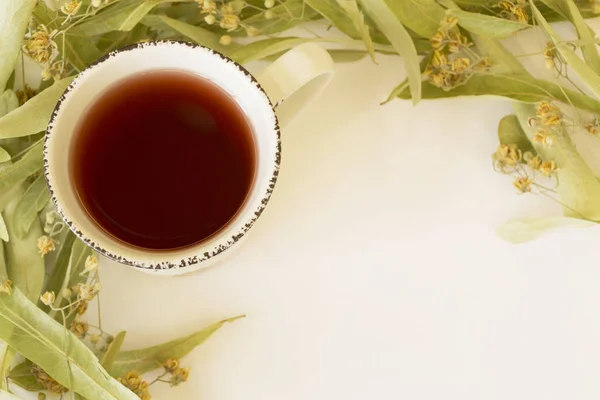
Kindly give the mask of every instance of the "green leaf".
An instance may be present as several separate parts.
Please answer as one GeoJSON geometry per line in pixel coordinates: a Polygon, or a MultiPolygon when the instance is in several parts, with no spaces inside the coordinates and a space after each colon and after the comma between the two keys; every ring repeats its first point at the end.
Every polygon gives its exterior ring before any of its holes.
{"type": "Polygon", "coordinates": [[[320,14],[342,32],[353,38],[361,38],[354,24],[345,11],[336,0],[305,0],[305,3],[320,14]]]}
{"type": "Polygon", "coordinates": [[[126,332],[122,331],[115,336],[113,341],[110,344],[108,348],[101,361],[101,365],[107,370],[110,370],[117,357],[119,353],[125,338],[126,332]]]}
{"type": "MultiPolygon", "coordinates": [[[[11,366],[16,355],[16,352],[5,343],[0,343],[0,390],[8,390],[7,379],[10,367],[11,366]]],[[[0,250],[0,255],[3,258],[2,250],[0,250]]],[[[3,247],[0,240],[0,249],[3,247]]]]}
{"type": "Polygon", "coordinates": [[[505,48],[499,41],[483,36],[472,34],[471,37],[481,56],[487,57],[490,61],[494,72],[500,74],[512,74],[524,76],[528,76],[530,75],[524,66],[518,61],[516,57],[505,48]]]}
{"type": "Polygon", "coordinates": [[[452,9],[445,12],[445,13],[458,19],[458,24],[463,28],[472,33],[495,39],[500,39],[505,38],[518,31],[529,27],[529,25],[515,21],[513,21],[483,14],[469,12],[458,9],[452,9]]]}
{"type": "Polygon", "coordinates": [[[405,68],[410,85],[410,91],[413,103],[414,104],[418,103],[421,99],[421,74],[419,66],[419,58],[414,44],[409,34],[403,26],[383,0],[360,0],[364,10],[375,22],[378,27],[387,37],[390,41],[392,45],[402,57],[404,62],[405,68]]]}
{"type": "Polygon", "coordinates": [[[435,0],[385,0],[385,2],[395,17],[407,28],[424,38],[430,39],[438,31],[441,22],[445,16],[445,11],[443,7],[438,4],[435,0]]]}
{"type": "Polygon", "coordinates": [[[0,163],[3,163],[11,160],[11,155],[5,150],[1,147],[0,148],[0,163]]]}
{"type": "Polygon", "coordinates": [[[569,66],[575,72],[594,94],[598,98],[600,98],[600,76],[577,55],[564,40],[558,35],[544,18],[532,1],[531,4],[532,12],[538,22],[565,61],[569,66]]]}
{"type": "Polygon", "coordinates": [[[295,47],[303,43],[315,41],[315,39],[311,39],[292,37],[282,37],[278,38],[270,38],[257,41],[248,44],[244,46],[239,47],[228,54],[231,58],[241,64],[244,64],[249,62],[266,58],[274,54],[280,53],[295,47]]]}
{"type": "Polygon", "coordinates": [[[138,397],[115,380],[102,368],[99,362],[91,351],[69,331],[38,308],[22,294],[16,287],[11,294],[0,294],[0,338],[25,357],[45,370],[48,374],[62,385],[87,398],[93,399],[116,400],[139,400],[138,397]]]}
{"type": "Polygon", "coordinates": [[[168,358],[181,358],[203,343],[226,323],[232,322],[245,316],[239,316],[221,321],[195,333],[163,344],[142,349],[121,352],[117,357],[113,365],[109,370],[110,374],[116,377],[120,377],[131,371],[136,371],[141,374],[151,371],[160,367],[168,358]]]}
{"type": "MultiPolygon", "coordinates": [[[[554,129],[552,146],[542,146],[534,143],[534,147],[542,160],[555,162],[558,169],[558,185],[556,189],[561,202],[565,205],[563,209],[565,216],[596,221],[600,221],[600,181],[579,154],[568,133],[563,129],[554,129]]],[[[536,106],[520,103],[514,103],[514,108],[523,130],[531,141],[536,132],[535,128],[529,126],[528,120],[536,114],[536,106]]]]}
{"type": "MultiPolygon", "coordinates": [[[[81,275],[84,269],[87,257],[93,254],[93,250],[80,240],[75,239],[72,245],[68,262],[65,269],[62,264],[59,267],[58,264],[52,274],[57,276],[55,286],[54,281],[50,281],[46,288],[47,291],[55,291],[56,295],[55,305],[61,307],[67,304],[62,295],[62,289],[75,286],[79,283],[85,283],[87,277],[81,275]]],[[[62,316],[54,310],[48,314],[56,318],[60,318],[62,316]]],[[[66,320],[69,324],[75,316],[73,313],[71,318],[66,320]]]]}
{"type": "Polygon", "coordinates": [[[345,12],[352,23],[359,36],[365,44],[366,48],[370,55],[372,60],[375,61],[374,49],[373,42],[371,38],[369,26],[365,22],[364,14],[359,9],[358,4],[356,0],[337,0],[338,3],[345,12]]]}
{"type": "MultiPolygon", "coordinates": [[[[60,244],[57,257],[54,263],[54,267],[52,271],[50,271],[50,275],[44,291],[51,291],[60,296],[62,287],[65,280],[65,276],[69,268],[69,264],[74,243],[77,239],[72,231],[68,230],[66,235],[60,244]]],[[[38,307],[47,312],[51,311],[49,307],[39,302],[38,307]]]]}
{"type": "Polygon", "coordinates": [[[44,386],[36,380],[32,372],[33,363],[29,360],[25,360],[12,368],[8,376],[9,376],[10,381],[16,384],[24,389],[28,391],[37,392],[45,390],[44,386]]]}
{"type": "MultiPolygon", "coordinates": [[[[408,94],[409,86],[409,82],[407,77],[402,83],[395,88],[385,101],[381,103],[383,105],[388,103],[406,91],[408,94]]],[[[419,66],[420,72],[423,73],[431,61],[433,53],[431,52],[421,59],[419,66]]]]}
{"type": "Polygon", "coordinates": [[[497,234],[506,241],[515,244],[520,244],[531,240],[549,231],[563,227],[578,227],[582,228],[597,225],[593,222],[574,218],[562,217],[549,217],[547,218],[524,220],[516,220],[508,222],[500,226],[497,230],[497,234]]]}
{"type": "Polygon", "coordinates": [[[99,35],[112,31],[129,31],[140,22],[143,17],[147,14],[155,7],[160,4],[181,1],[179,0],[122,0],[115,3],[96,15],[73,27],[70,31],[72,34],[87,37],[99,35]]]}
{"type": "Polygon", "coordinates": [[[569,11],[570,19],[575,26],[580,40],[586,43],[582,45],[581,50],[584,58],[586,62],[596,73],[600,73],[600,55],[596,46],[595,39],[595,35],[593,31],[585,22],[581,13],[573,0],[562,0],[566,5],[569,11]]]}
{"type": "Polygon", "coordinates": [[[350,63],[358,61],[362,59],[368,55],[367,51],[347,50],[327,50],[335,63],[350,63]]]}
{"type": "Polygon", "coordinates": [[[223,53],[228,53],[224,46],[219,43],[219,37],[214,33],[199,27],[187,24],[165,16],[159,16],[160,20],[171,28],[185,36],[198,44],[205,46],[223,53]]]}
{"type": "Polygon", "coordinates": [[[1,0],[0,6],[0,92],[4,91],[7,82],[14,69],[22,44],[23,38],[31,15],[37,0],[1,0]]]}
{"type": "MultiPolygon", "coordinates": [[[[275,18],[268,20],[265,18],[263,13],[244,19],[242,22],[244,26],[251,26],[257,29],[261,35],[270,35],[283,32],[303,24],[312,19],[318,14],[312,9],[306,6],[302,0],[288,0],[282,2],[278,1],[277,3],[281,3],[270,9],[271,12],[277,16],[275,18]]],[[[241,30],[237,32],[229,33],[233,36],[245,36],[245,30],[241,30]]],[[[336,1],[334,0],[316,0],[319,1],[336,1]]],[[[308,1],[305,2],[308,6],[308,1]]]]}
{"type": "MultiPolygon", "coordinates": [[[[428,83],[423,83],[423,99],[440,99],[465,96],[500,96],[527,103],[535,103],[543,101],[554,100],[567,104],[571,104],[578,108],[600,114],[600,102],[588,96],[561,87],[548,81],[535,79],[527,76],[513,75],[473,75],[465,84],[456,87],[449,91],[445,91],[428,83]]],[[[410,99],[410,93],[405,88],[398,96],[403,99],[410,99]]]]}
{"type": "Polygon", "coordinates": [[[15,210],[14,217],[14,221],[15,231],[17,238],[23,238],[29,231],[33,223],[37,218],[39,212],[43,209],[50,199],[50,195],[44,178],[41,174],[29,187],[19,202],[15,210]]]}
{"type": "Polygon", "coordinates": [[[79,36],[68,33],[65,35],[61,35],[57,37],[56,41],[58,48],[62,50],[63,42],[63,37],[66,36],[64,40],[65,50],[63,57],[74,67],[80,72],[100,58],[101,58],[102,54],[98,49],[95,44],[91,41],[89,37],[83,36],[79,36]]]}
{"type": "Polygon", "coordinates": [[[523,153],[528,151],[534,154],[536,153],[531,143],[526,134],[523,130],[516,115],[507,115],[500,120],[498,127],[498,136],[500,143],[506,145],[515,144],[523,153]]]}
{"type": "Polygon", "coordinates": [[[39,221],[36,220],[32,225],[27,235],[20,238],[16,234],[16,226],[14,222],[14,214],[23,190],[21,187],[21,193],[17,192],[17,196],[13,197],[4,210],[3,215],[10,241],[6,246],[7,256],[7,270],[8,278],[13,281],[13,284],[23,292],[32,302],[36,303],[40,294],[43,284],[45,273],[44,260],[40,255],[37,248],[37,239],[42,235],[42,231],[39,221]]]}
{"type": "Polygon", "coordinates": [[[17,108],[18,108],[19,104],[18,98],[13,90],[7,89],[0,95],[0,117],[5,115],[17,108]]]}
{"type": "Polygon", "coordinates": [[[31,135],[45,130],[56,104],[74,77],[69,77],[54,83],[51,87],[43,91],[25,103],[25,104],[0,118],[0,139],[4,139],[20,137],[31,135]]]}
{"type": "Polygon", "coordinates": [[[4,190],[16,184],[39,170],[43,168],[43,147],[42,143],[38,143],[27,152],[21,159],[14,163],[10,164],[7,163],[0,165],[0,190],[4,190]]]}
{"type": "MultiPolygon", "coordinates": [[[[6,224],[3,217],[1,213],[0,214],[0,239],[6,242],[10,241],[9,240],[9,235],[7,229],[6,224]]],[[[1,260],[0,262],[4,263],[4,260],[1,260]]],[[[0,242],[0,247],[3,247],[1,243],[0,242]]],[[[3,254],[2,257],[3,259],[3,254]]]]}

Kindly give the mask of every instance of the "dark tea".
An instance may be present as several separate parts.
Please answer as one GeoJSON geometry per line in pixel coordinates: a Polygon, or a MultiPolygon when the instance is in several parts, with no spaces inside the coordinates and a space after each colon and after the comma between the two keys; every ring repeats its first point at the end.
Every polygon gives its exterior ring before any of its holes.
{"type": "Polygon", "coordinates": [[[251,190],[255,174],[256,154],[252,129],[241,108],[225,91],[208,81],[189,73],[174,71],[157,71],[136,75],[120,81],[106,89],[81,117],[75,132],[69,156],[71,179],[82,205],[93,220],[106,232],[128,244],[147,249],[173,249],[191,245],[207,239],[225,227],[239,211],[251,190]]]}

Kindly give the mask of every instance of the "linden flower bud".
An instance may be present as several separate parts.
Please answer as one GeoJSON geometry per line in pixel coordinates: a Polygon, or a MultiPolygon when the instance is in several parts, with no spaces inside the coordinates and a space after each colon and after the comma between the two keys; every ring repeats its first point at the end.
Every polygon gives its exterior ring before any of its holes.
{"type": "Polygon", "coordinates": [[[179,360],[172,358],[168,358],[163,364],[165,371],[169,373],[173,373],[178,369],[180,365],[179,360]]]}
{"type": "Polygon", "coordinates": [[[37,239],[37,244],[38,250],[42,257],[51,252],[55,250],[55,244],[54,240],[45,235],[43,235],[37,239]]]}
{"type": "Polygon", "coordinates": [[[230,32],[238,28],[240,20],[238,16],[236,15],[230,14],[228,15],[224,15],[220,22],[220,27],[230,32]]]}
{"type": "Polygon", "coordinates": [[[232,39],[231,36],[227,35],[223,35],[219,40],[219,43],[225,46],[227,46],[231,44],[232,43],[232,39]]]}
{"type": "Polygon", "coordinates": [[[259,34],[259,30],[257,28],[253,27],[248,27],[247,29],[246,27],[247,36],[252,37],[254,37],[258,35],[259,34]]]}
{"type": "Polygon", "coordinates": [[[265,0],[264,4],[265,8],[269,9],[273,7],[274,7],[275,3],[275,0],[265,0]]]}
{"type": "Polygon", "coordinates": [[[46,394],[42,392],[39,392],[37,396],[37,399],[40,400],[46,400],[46,394]]]}
{"type": "Polygon", "coordinates": [[[101,6],[102,2],[102,0],[92,0],[92,3],[91,3],[94,8],[97,8],[101,6]]]}
{"type": "Polygon", "coordinates": [[[217,5],[214,1],[206,0],[203,4],[202,6],[201,13],[212,14],[216,13],[217,5]]]}
{"type": "Polygon", "coordinates": [[[73,293],[72,294],[72,290],[68,288],[63,288],[61,292],[62,297],[67,298],[67,299],[71,297],[73,293]]]}
{"type": "Polygon", "coordinates": [[[87,273],[92,272],[97,270],[98,266],[98,260],[96,256],[94,255],[89,255],[86,259],[83,273],[87,273]]]}
{"type": "Polygon", "coordinates": [[[90,342],[95,345],[100,341],[100,335],[96,334],[94,334],[89,337],[90,342]]]}
{"type": "Polygon", "coordinates": [[[265,17],[265,19],[269,20],[275,18],[276,16],[275,12],[274,12],[271,10],[267,10],[264,15],[265,17]]]}
{"type": "Polygon", "coordinates": [[[40,298],[41,302],[46,305],[49,306],[50,306],[54,303],[55,299],[55,295],[53,291],[48,291],[41,295],[40,298]]]}
{"type": "Polygon", "coordinates": [[[209,25],[213,25],[216,21],[216,17],[212,14],[209,14],[204,18],[205,22],[209,25]]]}
{"type": "Polygon", "coordinates": [[[13,285],[11,280],[5,280],[0,283],[0,293],[12,294],[13,289],[13,285]]]}

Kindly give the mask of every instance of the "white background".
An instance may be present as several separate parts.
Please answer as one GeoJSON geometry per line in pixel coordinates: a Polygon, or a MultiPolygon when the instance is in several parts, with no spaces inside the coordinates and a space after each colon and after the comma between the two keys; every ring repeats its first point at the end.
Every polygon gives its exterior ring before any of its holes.
{"type": "Polygon", "coordinates": [[[175,389],[152,386],[154,399],[256,400],[453,399],[467,400],[596,399],[600,396],[600,266],[597,261],[600,229],[561,229],[523,245],[509,245],[498,237],[494,229],[512,218],[559,215],[559,206],[540,196],[515,194],[510,178],[494,173],[490,156],[495,150],[497,121],[511,110],[509,102],[496,99],[469,99],[423,102],[414,108],[410,102],[398,100],[386,106],[378,105],[405,76],[401,59],[380,57],[378,66],[367,60],[339,66],[337,76],[325,94],[284,130],[283,165],[275,194],[241,249],[223,264],[193,276],[170,278],[149,276],[105,260],[101,262],[103,327],[110,331],[127,330],[125,349],[155,344],[187,334],[226,317],[244,314],[248,317],[226,326],[182,361],[192,368],[190,381],[175,389]]]}

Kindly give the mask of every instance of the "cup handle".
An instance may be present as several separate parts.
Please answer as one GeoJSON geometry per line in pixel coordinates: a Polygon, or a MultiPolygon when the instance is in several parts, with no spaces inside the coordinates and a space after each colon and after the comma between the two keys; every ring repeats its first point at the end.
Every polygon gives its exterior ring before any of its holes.
{"type": "Polygon", "coordinates": [[[259,82],[269,97],[275,108],[280,125],[286,125],[310,102],[320,95],[331,80],[335,70],[334,61],[326,50],[313,43],[305,43],[289,51],[280,57],[257,77],[259,82]]]}

